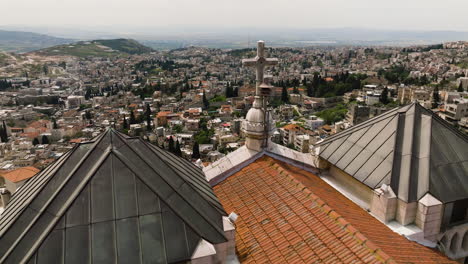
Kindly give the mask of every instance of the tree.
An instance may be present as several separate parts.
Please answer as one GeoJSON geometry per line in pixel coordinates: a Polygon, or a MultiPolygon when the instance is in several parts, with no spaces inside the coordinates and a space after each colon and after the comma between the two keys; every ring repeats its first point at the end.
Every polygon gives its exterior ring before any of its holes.
{"type": "Polygon", "coordinates": [[[175,149],[173,137],[171,135],[169,138],[168,145],[168,149],[171,153],[175,153],[175,149]]]}
{"type": "Polygon", "coordinates": [[[92,116],[90,111],[85,111],[85,119],[90,120],[92,119],[92,116]]]}
{"type": "Polygon", "coordinates": [[[135,124],[137,123],[133,110],[131,110],[130,115],[130,124],[135,124]]]}
{"type": "Polygon", "coordinates": [[[88,100],[91,98],[91,89],[89,88],[87,88],[85,94],[85,99],[88,100]]]}
{"type": "Polygon", "coordinates": [[[182,156],[182,152],[180,146],[179,140],[176,140],[175,146],[174,153],[175,154],[180,157],[182,156]]]}
{"type": "Polygon", "coordinates": [[[379,99],[381,103],[386,105],[386,103],[387,105],[389,101],[388,98],[388,89],[386,86],[383,90],[381,95],[379,99]]]}
{"type": "Polygon", "coordinates": [[[205,110],[209,108],[209,102],[206,97],[205,91],[203,89],[203,95],[202,99],[204,111],[205,110]]]}
{"type": "Polygon", "coordinates": [[[152,128],[151,123],[151,109],[148,103],[147,105],[145,115],[146,115],[147,129],[149,131],[151,131],[152,128]]]}
{"type": "Polygon", "coordinates": [[[33,145],[35,146],[39,144],[39,140],[36,138],[34,138],[32,142],[33,145]]]}
{"type": "Polygon", "coordinates": [[[234,96],[234,93],[233,88],[228,81],[226,88],[226,97],[229,98],[234,96]]]}
{"type": "Polygon", "coordinates": [[[58,126],[55,119],[53,121],[53,129],[58,129],[58,126]]]}
{"type": "Polygon", "coordinates": [[[196,160],[200,159],[200,153],[199,146],[198,142],[195,142],[193,146],[192,155],[192,159],[196,159],[196,160]]]}
{"type": "Polygon", "coordinates": [[[45,135],[43,135],[42,138],[42,144],[49,144],[49,140],[47,136],[45,135]]]}
{"type": "Polygon", "coordinates": [[[281,97],[282,102],[287,103],[289,102],[289,98],[286,86],[285,84],[282,88],[282,92],[281,97]]]}
{"type": "Polygon", "coordinates": [[[464,91],[461,80],[457,90],[459,92],[463,92],[464,91]]]}
{"type": "Polygon", "coordinates": [[[4,143],[8,142],[7,129],[4,123],[0,128],[0,138],[1,142],[6,142],[4,143]]]}
{"type": "Polygon", "coordinates": [[[432,108],[437,108],[440,102],[440,98],[439,91],[438,87],[436,86],[433,92],[432,108]]]}
{"type": "Polygon", "coordinates": [[[128,125],[125,115],[123,117],[123,126],[122,124],[123,129],[128,129],[128,125]]]}

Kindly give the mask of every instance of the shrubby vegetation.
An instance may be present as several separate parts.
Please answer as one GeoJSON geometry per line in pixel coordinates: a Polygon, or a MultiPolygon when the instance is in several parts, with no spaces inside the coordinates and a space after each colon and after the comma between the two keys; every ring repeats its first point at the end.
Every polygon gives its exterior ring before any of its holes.
{"type": "Polygon", "coordinates": [[[329,125],[342,120],[345,118],[347,111],[347,106],[343,104],[339,104],[333,108],[327,109],[316,113],[317,116],[323,119],[325,123],[329,125]]]}

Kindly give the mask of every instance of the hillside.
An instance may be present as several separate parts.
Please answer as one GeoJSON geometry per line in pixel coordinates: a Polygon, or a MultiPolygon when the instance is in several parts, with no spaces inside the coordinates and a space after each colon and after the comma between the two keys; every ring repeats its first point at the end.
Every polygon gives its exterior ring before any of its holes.
{"type": "Polygon", "coordinates": [[[153,49],[143,45],[136,41],[132,39],[112,39],[110,40],[95,40],[94,42],[100,43],[100,44],[108,47],[118,51],[130,54],[137,54],[148,53],[153,51],[153,49]]]}
{"type": "Polygon", "coordinates": [[[82,41],[75,43],[63,45],[60,45],[36,51],[35,53],[42,55],[53,56],[67,56],[86,57],[91,56],[102,57],[115,56],[121,54],[138,54],[147,53],[153,51],[152,49],[141,44],[134,40],[130,39],[110,39],[108,40],[104,40],[82,41]]]}
{"type": "Polygon", "coordinates": [[[69,39],[58,38],[46,35],[29,32],[15,31],[10,31],[0,30],[0,51],[15,52],[27,52],[63,44],[73,41],[69,39]]]}

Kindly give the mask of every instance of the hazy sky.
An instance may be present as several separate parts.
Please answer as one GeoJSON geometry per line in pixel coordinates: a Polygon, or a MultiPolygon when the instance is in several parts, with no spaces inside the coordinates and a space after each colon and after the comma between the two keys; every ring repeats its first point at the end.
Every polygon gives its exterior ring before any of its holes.
{"type": "Polygon", "coordinates": [[[169,27],[189,25],[194,26],[227,27],[266,27],[271,28],[280,27],[307,28],[360,27],[382,29],[462,30],[468,32],[468,0],[0,0],[2,8],[0,19],[0,25],[17,25],[40,26],[46,25],[63,26],[98,26],[119,25],[157,27],[169,27]]]}

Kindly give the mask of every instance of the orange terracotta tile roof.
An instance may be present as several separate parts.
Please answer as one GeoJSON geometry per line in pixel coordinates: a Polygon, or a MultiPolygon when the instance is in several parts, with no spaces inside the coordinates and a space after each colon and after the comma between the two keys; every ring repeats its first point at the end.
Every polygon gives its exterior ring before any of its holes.
{"type": "Polygon", "coordinates": [[[47,124],[50,122],[46,120],[37,120],[39,121],[34,121],[28,125],[30,126],[28,127],[35,128],[41,128],[47,126],[47,124]]]}
{"type": "Polygon", "coordinates": [[[161,111],[163,112],[158,112],[157,117],[165,117],[170,114],[172,114],[172,112],[170,111],[161,111]]]}
{"type": "Polygon", "coordinates": [[[33,139],[39,136],[40,133],[38,132],[31,132],[27,133],[21,133],[20,135],[21,137],[25,137],[31,139],[33,139]]]}
{"type": "Polygon", "coordinates": [[[342,217],[325,204],[320,198],[312,193],[286,171],[279,166],[275,160],[267,156],[263,156],[214,187],[215,192],[227,212],[234,212],[240,216],[236,222],[236,250],[240,261],[246,263],[394,263],[392,259],[342,217]]]}
{"type": "Polygon", "coordinates": [[[300,126],[299,126],[295,124],[288,124],[282,127],[282,128],[286,130],[297,131],[301,130],[300,129],[300,126]]]}
{"type": "Polygon", "coordinates": [[[77,144],[82,142],[82,139],[81,138],[78,138],[74,139],[70,139],[69,143],[76,143],[77,144]]]}
{"type": "Polygon", "coordinates": [[[240,261],[244,263],[415,263],[454,263],[435,251],[410,241],[391,230],[315,175],[264,155],[214,187],[214,191],[228,213],[234,212],[240,216],[236,222],[236,248],[240,261]]]}
{"type": "Polygon", "coordinates": [[[356,204],[347,198],[324,181],[312,173],[299,169],[291,165],[278,161],[277,164],[309,189],[313,193],[318,196],[334,210],[341,215],[370,240],[399,263],[410,263],[414,264],[423,263],[457,263],[450,260],[439,252],[431,249],[409,240],[402,236],[394,232],[385,225],[356,204]]]}
{"type": "Polygon", "coordinates": [[[34,167],[23,167],[8,172],[2,175],[6,180],[7,178],[10,182],[14,182],[14,183],[22,181],[28,179],[32,177],[40,171],[40,170],[34,167]]]}

